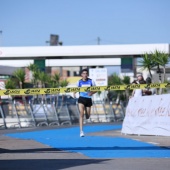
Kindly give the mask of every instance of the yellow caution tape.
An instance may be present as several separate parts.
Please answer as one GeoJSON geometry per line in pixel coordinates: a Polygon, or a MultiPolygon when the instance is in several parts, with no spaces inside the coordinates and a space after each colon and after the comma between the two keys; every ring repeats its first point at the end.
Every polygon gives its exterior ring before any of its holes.
{"type": "Polygon", "coordinates": [[[14,89],[0,90],[0,96],[7,95],[33,95],[50,94],[69,93],[75,92],[79,92],[96,91],[106,91],[123,90],[129,90],[138,89],[155,88],[170,88],[170,83],[165,83],[161,84],[159,83],[156,83],[152,84],[139,84],[121,85],[106,86],[102,86],[84,87],[78,87],[60,88],[40,88],[22,89],[14,89]]]}

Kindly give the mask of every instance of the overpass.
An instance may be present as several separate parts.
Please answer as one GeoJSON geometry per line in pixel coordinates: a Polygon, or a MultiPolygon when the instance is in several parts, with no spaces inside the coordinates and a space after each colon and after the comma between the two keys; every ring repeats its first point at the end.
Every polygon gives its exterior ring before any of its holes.
{"type": "MultiPolygon", "coordinates": [[[[139,57],[146,52],[149,53],[157,49],[158,50],[170,54],[170,45],[168,44],[132,44],[130,45],[101,45],[79,46],[50,46],[28,47],[0,47],[0,60],[3,60],[8,62],[9,64],[9,60],[13,60],[12,65],[11,64],[12,67],[15,63],[19,64],[19,63],[19,59],[22,64],[26,63],[31,62],[35,59],[43,59],[48,60],[51,66],[87,66],[114,65],[120,65],[120,58],[125,57],[132,57],[134,58],[139,57]],[[14,60],[18,60],[18,61],[14,61],[14,60]]],[[[3,62],[3,61],[0,61],[1,62],[0,66],[3,62]]]]}

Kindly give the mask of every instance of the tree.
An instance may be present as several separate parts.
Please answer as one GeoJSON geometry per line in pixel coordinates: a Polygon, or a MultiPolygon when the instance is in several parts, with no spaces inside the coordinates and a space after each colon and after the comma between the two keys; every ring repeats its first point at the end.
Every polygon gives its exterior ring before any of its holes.
{"type": "Polygon", "coordinates": [[[120,77],[115,73],[113,75],[109,77],[108,81],[108,85],[121,85],[122,83],[122,81],[120,77]]]}
{"type": "Polygon", "coordinates": [[[122,83],[126,85],[130,84],[130,77],[128,76],[124,76],[122,82],[124,82],[122,83]]]}
{"type": "Polygon", "coordinates": [[[55,73],[52,77],[51,75],[50,83],[49,83],[52,88],[54,88],[59,87],[60,83],[59,85],[60,75],[61,74],[55,73]]]}
{"type": "MultiPolygon", "coordinates": [[[[123,84],[121,79],[115,72],[113,75],[109,77],[108,81],[108,85],[110,86],[115,85],[122,85],[123,84]]],[[[120,99],[121,94],[122,96],[123,91],[118,90],[113,92],[109,91],[108,94],[109,100],[112,100],[113,96],[117,97],[116,98],[116,103],[119,103],[120,99]]]]}
{"type": "Polygon", "coordinates": [[[25,76],[25,71],[22,69],[17,69],[14,73],[14,75],[17,79],[19,81],[19,85],[20,89],[24,88],[25,76]]]}
{"type": "Polygon", "coordinates": [[[31,64],[26,67],[31,71],[32,75],[32,81],[34,88],[39,86],[38,85],[39,71],[38,66],[34,64],[31,64]]]}
{"type": "Polygon", "coordinates": [[[40,71],[38,71],[38,79],[40,82],[40,86],[43,88],[45,88],[45,84],[49,82],[50,81],[50,77],[44,72],[40,71]]]}
{"type": "Polygon", "coordinates": [[[31,64],[26,67],[30,70],[30,71],[35,72],[38,70],[38,66],[34,64],[31,64]]]}
{"type": "Polygon", "coordinates": [[[139,62],[141,65],[143,70],[147,69],[149,72],[151,78],[152,80],[152,76],[151,69],[156,66],[155,59],[154,61],[154,56],[150,54],[146,53],[143,55],[142,54],[142,58],[139,62]]]}
{"type": "Polygon", "coordinates": [[[8,89],[15,89],[16,87],[16,85],[15,81],[11,78],[7,79],[7,81],[5,83],[5,88],[8,89]]]}
{"type": "Polygon", "coordinates": [[[64,87],[68,86],[69,82],[66,80],[61,80],[59,84],[60,84],[60,87],[64,87]]]}
{"type": "Polygon", "coordinates": [[[162,82],[165,82],[166,80],[166,64],[168,64],[169,60],[169,54],[167,54],[163,52],[156,50],[152,53],[152,56],[154,60],[154,61],[156,64],[156,65],[158,68],[159,73],[161,74],[160,70],[160,66],[162,66],[163,70],[163,78],[162,82]]]}
{"type": "MultiPolygon", "coordinates": [[[[5,89],[15,89],[16,87],[16,83],[13,78],[10,78],[6,80],[5,83],[5,89]]],[[[13,98],[15,96],[11,96],[13,100],[13,98]]]]}

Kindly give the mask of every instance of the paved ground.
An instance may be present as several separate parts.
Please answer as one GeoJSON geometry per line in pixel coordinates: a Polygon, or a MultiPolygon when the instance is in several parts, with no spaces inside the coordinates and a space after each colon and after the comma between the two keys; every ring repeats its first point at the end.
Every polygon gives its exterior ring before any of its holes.
{"type": "MultiPolygon", "coordinates": [[[[17,170],[21,169],[26,170],[57,170],[61,169],[78,170],[78,169],[85,170],[89,169],[90,170],[96,169],[101,170],[111,170],[109,169],[121,170],[169,170],[170,166],[170,159],[168,158],[125,158],[117,159],[119,158],[101,159],[95,159],[87,157],[80,153],[76,153],[68,152],[52,148],[46,145],[40,143],[33,140],[25,140],[8,137],[3,134],[30,131],[31,132],[37,130],[41,131],[45,129],[52,129],[48,127],[48,128],[27,129],[7,130],[0,130],[0,170],[17,170]]],[[[88,133],[88,136],[101,136],[120,137],[138,140],[146,142],[151,142],[155,145],[166,147],[170,147],[170,137],[164,137],[142,136],[137,136],[121,135],[120,130],[108,130],[110,131],[88,133]]]]}
{"type": "Polygon", "coordinates": [[[121,134],[121,131],[119,130],[110,130],[112,131],[99,132],[95,133],[91,133],[88,135],[99,136],[104,136],[119,137],[127,138],[132,139],[137,141],[141,141],[156,145],[156,146],[167,147],[165,148],[170,148],[170,137],[158,136],[153,136],[139,135],[141,136],[135,135],[129,135],[121,134]]]}

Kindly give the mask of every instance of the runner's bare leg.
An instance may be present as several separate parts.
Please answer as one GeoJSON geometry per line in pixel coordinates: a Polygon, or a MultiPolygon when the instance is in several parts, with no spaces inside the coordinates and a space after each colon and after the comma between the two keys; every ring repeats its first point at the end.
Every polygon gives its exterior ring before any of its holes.
{"type": "Polygon", "coordinates": [[[91,107],[86,107],[86,111],[89,116],[90,119],[91,110],[91,107]]]}
{"type": "Polygon", "coordinates": [[[85,106],[83,104],[79,103],[80,119],[79,117],[80,127],[80,131],[83,131],[83,120],[84,116],[85,106]]]}

